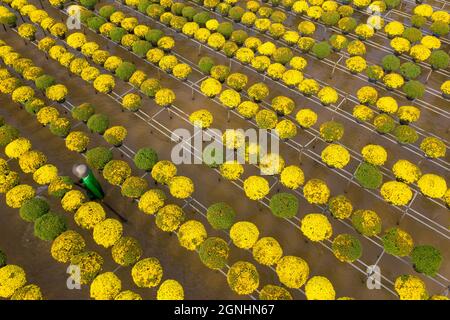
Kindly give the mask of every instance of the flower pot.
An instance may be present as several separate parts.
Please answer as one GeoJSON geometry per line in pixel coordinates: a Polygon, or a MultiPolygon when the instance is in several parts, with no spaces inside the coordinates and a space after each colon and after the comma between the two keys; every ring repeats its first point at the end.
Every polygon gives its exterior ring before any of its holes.
{"type": "Polygon", "coordinates": [[[442,97],[445,99],[446,99],[450,100],[450,94],[442,93],[442,97]]]}
{"type": "Polygon", "coordinates": [[[377,81],[377,79],[369,78],[368,77],[368,81],[371,83],[376,83],[377,81]]]}

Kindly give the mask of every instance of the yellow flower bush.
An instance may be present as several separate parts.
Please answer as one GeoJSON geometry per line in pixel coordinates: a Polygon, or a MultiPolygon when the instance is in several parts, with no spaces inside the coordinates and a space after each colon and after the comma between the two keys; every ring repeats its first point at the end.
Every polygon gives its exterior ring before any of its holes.
{"type": "Polygon", "coordinates": [[[241,102],[241,98],[240,94],[236,91],[232,89],[227,89],[223,91],[222,92],[219,97],[220,102],[225,106],[231,109],[236,108],[241,102]]]}
{"type": "Polygon", "coordinates": [[[59,235],[53,242],[51,248],[51,254],[53,258],[57,261],[61,263],[66,263],[70,261],[74,256],[84,251],[86,244],[82,236],[78,233],[72,230],[68,230],[59,235]]]}
{"type": "Polygon", "coordinates": [[[445,202],[446,206],[450,208],[450,187],[445,193],[443,197],[443,199],[445,202]]]}
{"type": "Polygon", "coordinates": [[[374,111],[370,108],[364,105],[356,105],[353,109],[353,116],[360,121],[369,121],[373,119],[374,115],[374,111]]]}
{"type": "Polygon", "coordinates": [[[328,86],[321,88],[320,90],[317,94],[322,104],[327,105],[333,104],[337,102],[339,98],[338,94],[336,90],[328,86]]]}
{"type": "Polygon", "coordinates": [[[183,80],[187,79],[189,75],[192,71],[192,68],[188,65],[184,63],[179,63],[173,67],[172,72],[175,77],[181,80],[183,80]]]}
{"type": "Polygon", "coordinates": [[[64,210],[72,213],[77,211],[82,204],[86,201],[86,197],[85,196],[81,191],[77,190],[70,190],[65,194],[61,200],[61,205],[64,210]]]}
{"type": "Polygon", "coordinates": [[[207,238],[207,232],[204,226],[201,222],[194,220],[189,220],[181,225],[177,233],[178,239],[181,246],[191,251],[195,251],[202,242],[207,238]]]}
{"type": "Polygon", "coordinates": [[[365,146],[361,149],[361,153],[365,161],[371,164],[381,166],[386,162],[387,158],[387,152],[383,147],[379,145],[370,144],[365,146]]]}
{"type": "Polygon", "coordinates": [[[400,106],[397,111],[397,115],[400,121],[404,123],[409,123],[416,122],[420,117],[420,109],[416,107],[412,106],[400,106]]]}
{"type": "Polygon", "coordinates": [[[123,63],[123,61],[120,57],[116,56],[111,56],[107,58],[104,63],[104,68],[109,71],[114,72],[117,68],[119,65],[123,63]]]}
{"type": "Polygon", "coordinates": [[[120,146],[125,139],[127,135],[127,131],[125,127],[121,126],[112,126],[105,131],[103,135],[104,139],[109,143],[115,146],[120,146]]]}
{"type": "Polygon", "coordinates": [[[178,206],[174,204],[170,204],[161,208],[157,213],[156,220],[156,224],[158,228],[165,232],[175,232],[184,221],[185,217],[183,210],[178,206]]]}
{"type": "Polygon", "coordinates": [[[257,270],[255,266],[251,263],[242,261],[238,261],[232,265],[228,271],[227,276],[227,281],[230,287],[233,291],[239,295],[247,295],[252,293],[258,288],[259,284],[259,275],[257,270]]]}
{"type": "Polygon", "coordinates": [[[166,199],[164,192],[158,189],[151,189],[144,193],[139,200],[139,204],[138,206],[141,211],[147,214],[155,214],[158,210],[164,206],[164,203],[166,199]]]}
{"type": "Polygon", "coordinates": [[[239,114],[248,119],[255,117],[257,113],[259,110],[259,106],[257,103],[250,101],[244,101],[240,103],[236,109],[239,114]]]}
{"type": "Polygon", "coordinates": [[[399,296],[400,300],[428,300],[428,295],[425,283],[421,279],[416,276],[410,275],[403,275],[396,278],[394,286],[395,290],[399,296]]]}
{"type": "Polygon", "coordinates": [[[213,115],[206,109],[200,109],[198,110],[193,112],[189,117],[189,121],[195,126],[203,129],[204,128],[209,128],[213,122],[213,115]]]}
{"type": "Polygon", "coordinates": [[[170,194],[174,197],[180,199],[185,199],[191,196],[194,191],[194,185],[191,179],[187,177],[183,176],[175,176],[168,181],[169,191],[170,189],[170,194]]]}
{"type": "Polygon", "coordinates": [[[164,55],[166,56],[162,57],[158,63],[158,65],[163,71],[167,73],[171,73],[173,68],[178,64],[178,60],[176,56],[172,55],[164,55]]]}
{"type": "Polygon", "coordinates": [[[36,28],[34,25],[27,23],[22,23],[18,28],[18,32],[21,37],[25,39],[33,41],[35,38],[36,28]]]}
{"type": "Polygon", "coordinates": [[[340,169],[344,168],[347,165],[350,160],[350,154],[346,148],[338,144],[330,144],[324,149],[323,150],[321,154],[322,160],[325,163],[329,166],[340,169]]]}
{"type": "Polygon", "coordinates": [[[279,261],[283,254],[283,250],[277,240],[271,237],[263,237],[258,240],[252,247],[252,251],[254,259],[260,264],[270,266],[275,264],[279,261]]]}
{"type": "Polygon", "coordinates": [[[105,220],[106,214],[102,206],[96,202],[86,202],[79,207],[76,212],[74,216],[75,221],[78,225],[84,229],[91,230],[98,224],[104,220],[105,220]]]}
{"type": "Polygon", "coordinates": [[[300,37],[299,33],[294,31],[287,31],[282,35],[282,39],[290,45],[295,45],[298,41],[300,37]]]}
{"type": "Polygon", "coordinates": [[[352,56],[363,56],[365,55],[367,50],[363,42],[358,40],[354,40],[349,43],[347,47],[347,52],[352,56]]]}
{"type": "Polygon", "coordinates": [[[129,83],[136,87],[136,88],[140,88],[140,87],[145,80],[147,80],[148,76],[147,75],[144,71],[138,70],[132,74],[132,75],[129,80],[129,83]]]}
{"type": "Polygon", "coordinates": [[[155,100],[156,104],[162,107],[167,107],[169,106],[175,101],[176,97],[175,93],[170,89],[164,88],[159,90],[158,90],[155,95],[155,100]]]}
{"type": "Polygon", "coordinates": [[[112,91],[114,89],[115,85],[115,81],[113,76],[106,74],[102,74],[95,79],[93,83],[94,88],[98,91],[102,93],[108,93],[112,91]]]}
{"type": "Polygon", "coordinates": [[[307,65],[307,61],[305,58],[298,56],[294,56],[289,62],[289,66],[295,70],[299,71],[303,71],[305,69],[307,65]]]}
{"type": "Polygon", "coordinates": [[[25,138],[21,137],[19,138],[14,140],[8,144],[5,148],[5,154],[10,158],[18,159],[16,158],[18,158],[30,150],[32,146],[30,140],[29,140],[25,138]]]}
{"type": "Polygon", "coordinates": [[[398,105],[395,99],[389,96],[385,96],[378,99],[376,103],[377,108],[383,112],[390,114],[396,113],[398,109],[398,105]]]}
{"type": "Polygon", "coordinates": [[[264,178],[259,176],[251,176],[244,180],[244,190],[247,197],[252,200],[259,200],[263,198],[268,194],[270,189],[268,181],[264,178]]]}
{"type": "Polygon", "coordinates": [[[374,34],[374,29],[371,25],[367,24],[359,24],[355,29],[355,34],[359,37],[363,39],[370,39],[374,34]]]}
{"type": "Polygon", "coordinates": [[[216,33],[211,34],[208,38],[207,42],[208,46],[212,47],[213,49],[218,50],[222,49],[226,41],[225,37],[221,34],[216,32],[216,33]]]}
{"type": "Polygon", "coordinates": [[[383,78],[383,81],[387,88],[392,89],[397,89],[401,88],[404,84],[404,80],[402,76],[400,74],[396,73],[388,73],[390,74],[386,74],[383,78]]]}
{"type": "Polygon", "coordinates": [[[298,86],[303,80],[303,73],[297,70],[287,70],[287,71],[283,73],[281,80],[288,86],[293,87],[298,86]]]}
{"type": "Polygon", "coordinates": [[[308,278],[309,274],[309,267],[306,261],[298,257],[292,256],[283,256],[278,262],[276,268],[276,272],[280,282],[287,287],[290,288],[298,289],[303,286],[308,278]]]}
{"type": "Polygon", "coordinates": [[[278,135],[280,139],[289,139],[295,137],[297,134],[297,128],[296,126],[291,120],[287,119],[283,119],[276,124],[275,129],[276,134],[278,135]]]}
{"type": "Polygon", "coordinates": [[[307,300],[334,300],[336,295],[334,288],[332,284],[326,277],[320,276],[314,276],[308,280],[305,286],[305,292],[307,300]]]}
{"type": "Polygon", "coordinates": [[[346,196],[342,195],[338,195],[338,196],[333,197],[329,200],[328,204],[328,208],[331,213],[335,218],[340,219],[345,219],[350,217],[353,211],[353,206],[351,202],[346,196]]]}
{"type": "Polygon", "coordinates": [[[14,90],[11,97],[13,101],[21,104],[25,104],[27,101],[31,100],[34,96],[34,91],[31,87],[27,86],[21,86],[14,90]]]}
{"type": "Polygon", "coordinates": [[[90,140],[88,136],[83,132],[79,131],[71,131],[67,136],[65,140],[65,143],[68,150],[78,152],[83,152],[85,151],[90,140]]]}
{"type": "Polygon", "coordinates": [[[6,203],[9,207],[14,208],[20,208],[23,204],[26,201],[33,198],[35,195],[35,190],[30,186],[25,184],[21,184],[16,186],[9,190],[6,194],[6,203]]]}
{"type": "Polygon", "coordinates": [[[145,288],[149,288],[156,287],[160,282],[162,278],[163,274],[163,269],[158,259],[154,258],[146,258],[141,260],[134,265],[132,269],[132,277],[134,282],[138,287],[145,288]]]}
{"type": "Polygon", "coordinates": [[[42,107],[37,114],[37,119],[39,123],[43,125],[47,125],[52,122],[59,118],[59,111],[56,109],[52,107],[42,107]]]}
{"type": "Polygon", "coordinates": [[[237,59],[244,64],[249,64],[252,60],[254,57],[254,53],[251,49],[245,48],[241,48],[237,50],[235,54],[236,59],[237,59]]]}
{"type": "Polygon", "coordinates": [[[91,284],[90,289],[90,295],[92,299],[99,300],[113,300],[115,296],[119,294],[122,288],[121,281],[113,272],[107,272],[99,275],[95,278],[91,284]]]}
{"type": "Polygon", "coordinates": [[[241,221],[236,223],[231,227],[230,232],[230,237],[236,247],[243,249],[250,249],[254,246],[257,241],[259,237],[259,231],[256,225],[250,222],[246,221],[241,221]]]}
{"type": "Polygon", "coordinates": [[[400,206],[409,204],[413,194],[411,190],[408,185],[402,182],[392,181],[388,182],[384,183],[381,187],[380,191],[383,198],[388,202],[394,205],[400,206]]]}
{"type": "Polygon", "coordinates": [[[400,22],[396,21],[392,21],[385,25],[384,30],[389,37],[401,36],[403,34],[404,30],[404,25],[400,22]]]}
{"type": "Polygon", "coordinates": [[[315,24],[312,22],[305,20],[298,24],[298,30],[302,36],[310,36],[315,33],[316,28],[315,24]]]}
{"type": "Polygon", "coordinates": [[[411,46],[410,41],[402,37],[395,37],[390,41],[390,45],[397,53],[401,54],[408,53],[410,50],[411,46]]]}
{"type": "Polygon", "coordinates": [[[240,129],[236,130],[232,129],[227,129],[222,136],[222,143],[224,144],[227,149],[238,149],[245,144],[245,137],[244,132],[240,129]]]}
{"type": "Polygon", "coordinates": [[[219,168],[221,174],[225,179],[230,180],[236,180],[240,178],[244,171],[244,169],[242,165],[235,160],[229,160],[220,165],[219,168]]]}
{"type": "Polygon", "coordinates": [[[407,160],[406,160],[400,159],[402,160],[399,160],[393,165],[392,170],[396,178],[400,181],[407,183],[413,183],[417,181],[420,177],[422,173],[419,167],[407,160]]]}
{"type": "Polygon", "coordinates": [[[100,74],[100,70],[94,67],[91,66],[86,68],[81,72],[81,78],[86,81],[89,82],[91,82],[95,80],[100,74]]]}
{"type": "Polygon", "coordinates": [[[363,58],[359,56],[353,56],[355,57],[351,57],[346,60],[346,65],[348,69],[352,72],[357,73],[363,72],[367,67],[366,60],[363,58]]]}
{"type": "Polygon", "coordinates": [[[153,168],[152,167],[151,175],[152,177],[156,182],[166,184],[172,178],[176,175],[177,171],[177,169],[175,165],[171,162],[167,160],[163,160],[158,162],[157,162],[153,168]]]}
{"type": "Polygon", "coordinates": [[[123,226],[121,222],[115,219],[107,219],[95,225],[93,232],[93,238],[96,243],[106,248],[112,247],[122,236],[123,230],[123,226]]]}
{"type": "Polygon", "coordinates": [[[0,297],[5,298],[10,298],[15,292],[26,284],[26,273],[20,266],[10,264],[0,268],[0,297]]]}
{"type": "Polygon", "coordinates": [[[431,50],[438,49],[441,47],[441,42],[438,38],[434,36],[426,35],[421,39],[420,43],[426,47],[431,50]]]}
{"type": "Polygon", "coordinates": [[[300,229],[305,237],[312,241],[320,241],[328,239],[332,236],[333,230],[331,225],[328,219],[325,215],[316,213],[306,214],[302,219],[300,229]]]}
{"type": "Polygon", "coordinates": [[[304,128],[309,128],[314,125],[317,121],[318,117],[316,113],[310,109],[305,108],[307,109],[302,109],[298,111],[296,115],[296,119],[300,126],[304,128]]]}
{"type": "Polygon", "coordinates": [[[430,56],[432,51],[422,44],[418,44],[411,47],[409,54],[415,61],[419,61],[419,62],[427,60],[430,56]]]}
{"type": "Polygon", "coordinates": [[[290,165],[290,166],[285,167],[282,171],[280,175],[280,182],[286,187],[294,190],[298,188],[303,185],[305,179],[304,174],[300,167],[294,165],[290,165]]]}
{"type": "Polygon", "coordinates": [[[446,182],[444,178],[438,175],[434,174],[424,174],[418,181],[417,183],[419,187],[421,192],[425,195],[432,198],[442,198],[445,194],[447,190],[447,186],[446,182]]]}
{"type": "Polygon", "coordinates": [[[271,59],[265,56],[257,56],[252,60],[251,64],[253,68],[260,72],[263,72],[267,70],[271,63],[271,59]]]}
{"type": "Polygon", "coordinates": [[[165,51],[169,51],[175,46],[175,42],[173,38],[168,36],[164,36],[160,38],[157,43],[158,48],[159,48],[165,51]]]}
{"type": "Polygon", "coordinates": [[[47,162],[47,159],[45,155],[41,152],[39,151],[33,150],[25,153],[19,157],[19,165],[21,169],[24,173],[33,173],[47,162]]]}
{"type": "Polygon", "coordinates": [[[163,282],[158,289],[157,294],[157,300],[184,300],[184,290],[182,286],[178,281],[170,279],[168,279],[163,282]]]}
{"type": "Polygon", "coordinates": [[[37,183],[41,185],[44,185],[49,184],[54,180],[58,178],[58,170],[56,166],[49,164],[47,164],[42,166],[33,173],[33,180],[37,183]]]}
{"type": "Polygon", "coordinates": [[[86,37],[83,33],[79,32],[75,32],[66,37],[66,41],[69,46],[75,49],[81,49],[81,48],[87,41],[86,37]]]}
{"type": "Polygon", "coordinates": [[[433,137],[427,137],[422,140],[422,141],[420,145],[420,149],[424,152],[427,157],[432,158],[436,158],[445,157],[446,153],[446,146],[442,141],[437,138],[433,137]]]}
{"type": "Polygon", "coordinates": [[[433,13],[433,8],[431,5],[427,4],[420,4],[416,6],[413,11],[414,14],[417,15],[427,18],[431,18],[431,17],[433,13]]]}
{"type": "Polygon", "coordinates": [[[326,204],[328,200],[330,195],[330,191],[326,183],[323,181],[319,179],[310,179],[305,185],[303,189],[303,193],[307,201],[312,204],[326,204]]]}
{"type": "Polygon", "coordinates": [[[220,82],[215,79],[211,78],[209,78],[201,82],[201,91],[207,96],[211,98],[215,97],[217,95],[221,92],[222,88],[222,86],[220,82]]]}
{"type": "Polygon", "coordinates": [[[431,17],[431,20],[434,22],[438,22],[436,21],[442,22],[448,24],[450,23],[450,14],[446,11],[441,10],[443,11],[438,10],[440,11],[434,11],[431,17]]]}
{"type": "Polygon", "coordinates": [[[277,80],[281,79],[283,75],[286,70],[286,67],[283,65],[279,63],[273,63],[272,65],[271,63],[267,69],[267,75],[272,78],[272,79],[277,80]]]}
{"type": "Polygon", "coordinates": [[[118,186],[122,185],[125,180],[131,175],[131,169],[128,163],[124,161],[120,160],[112,160],[106,164],[103,170],[103,176],[110,184],[118,186]]]}
{"type": "Polygon", "coordinates": [[[264,155],[263,155],[260,160],[259,167],[263,175],[273,175],[281,173],[285,165],[285,161],[284,160],[279,154],[275,153],[268,153],[264,155]]]}
{"type": "Polygon", "coordinates": [[[357,90],[357,97],[360,103],[363,104],[374,104],[377,102],[378,98],[378,93],[376,89],[370,86],[364,86],[357,90]]]}

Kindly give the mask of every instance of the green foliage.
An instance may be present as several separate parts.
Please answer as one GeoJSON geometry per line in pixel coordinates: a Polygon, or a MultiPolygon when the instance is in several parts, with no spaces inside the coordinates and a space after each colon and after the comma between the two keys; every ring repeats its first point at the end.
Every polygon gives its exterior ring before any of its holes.
{"type": "Polygon", "coordinates": [[[92,104],[88,103],[84,103],[80,105],[73,108],[72,107],[71,113],[73,118],[80,121],[87,122],[90,117],[95,114],[95,108],[92,104]]]}
{"type": "Polygon", "coordinates": [[[188,20],[191,21],[193,20],[193,18],[197,13],[196,9],[190,6],[185,6],[182,10],[182,16],[188,20]]]}
{"type": "Polygon", "coordinates": [[[100,134],[103,134],[109,126],[109,120],[107,116],[103,114],[93,114],[88,120],[87,125],[89,129],[93,132],[100,134]]]}
{"type": "Polygon", "coordinates": [[[158,29],[151,29],[146,33],[145,38],[147,41],[151,42],[152,45],[156,46],[158,41],[164,36],[164,32],[158,29]]]}
{"type": "Polygon", "coordinates": [[[102,147],[96,147],[91,149],[86,152],[86,160],[89,166],[95,169],[102,170],[106,164],[112,160],[113,156],[112,151],[111,152],[108,148],[102,147]]]}
{"type": "Polygon", "coordinates": [[[322,123],[320,127],[320,134],[323,139],[328,142],[333,142],[341,139],[344,133],[344,127],[340,122],[334,121],[329,121],[322,123]]]}
{"type": "Polygon", "coordinates": [[[115,243],[111,251],[114,261],[119,264],[123,266],[129,266],[134,264],[138,261],[142,254],[142,250],[141,246],[137,240],[131,237],[122,237],[115,243]]]}
{"type": "Polygon", "coordinates": [[[411,23],[413,27],[419,28],[419,29],[423,27],[427,21],[426,17],[421,16],[417,15],[412,15],[411,18],[411,23]]]}
{"type": "Polygon", "coordinates": [[[140,58],[146,57],[146,53],[152,48],[152,46],[149,41],[143,40],[139,40],[135,42],[134,42],[132,46],[132,51],[140,57],[142,57],[140,58]]]}
{"type": "MultiPolygon", "coordinates": [[[[273,54],[272,57],[275,62],[280,63],[284,65],[288,63],[293,57],[294,56],[292,50],[286,47],[279,47],[281,48],[277,48],[273,54]]],[[[330,48],[331,51],[331,49],[327,42],[323,42],[330,48]]]]}
{"type": "Polygon", "coordinates": [[[345,18],[341,18],[338,23],[339,27],[342,31],[344,34],[352,32],[356,27],[357,25],[357,23],[355,19],[351,17],[343,17],[345,18]]]}
{"type": "Polygon", "coordinates": [[[416,142],[419,137],[415,129],[409,126],[405,125],[400,125],[395,128],[393,133],[398,141],[401,143],[403,143],[407,144],[416,142]]]}
{"type": "Polygon", "coordinates": [[[99,15],[104,18],[108,20],[109,20],[109,18],[115,11],[116,13],[116,8],[114,6],[110,5],[103,5],[99,10],[99,15]]]}
{"type": "Polygon", "coordinates": [[[107,22],[105,18],[95,16],[88,19],[87,24],[89,28],[97,32],[99,32],[100,27],[105,23],[107,22]]]}
{"type": "Polygon", "coordinates": [[[121,191],[122,195],[131,198],[139,198],[146,192],[148,188],[148,184],[146,180],[142,178],[133,176],[127,178],[124,182],[121,187],[121,191]]]}
{"type": "Polygon", "coordinates": [[[49,87],[56,84],[55,78],[49,75],[45,74],[36,79],[35,81],[35,85],[37,89],[41,90],[45,90],[49,87]]]}
{"type": "Polygon", "coordinates": [[[148,16],[155,19],[159,19],[159,18],[165,11],[165,10],[161,5],[157,4],[152,4],[147,7],[146,12],[148,16]]]}
{"type": "Polygon", "coordinates": [[[409,80],[413,80],[420,76],[421,72],[421,67],[417,64],[413,62],[404,62],[400,67],[400,73],[405,79],[409,80]]]}
{"type": "Polygon", "coordinates": [[[412,252],[411,256],[414,267],[416,271],[430,276],[435,276],[439,269],[443,260],[442,255],[440,251],[434,247],[430,245],[421,245],[415,247],[412,252]]]}
{"type": "Polygon", "coordinates": [[[407,98],[412,100],[414,99],[423,97],[425,90],[425,86],[420,82],[416,80],[411,80],[407,82],[406,82],[402,88],[403,92],[406,94],[407,98]]]}
{"type": "Polygon", "coordinates": [[[19,212],[22,219],[28,222],[33,222],[40,217],[49,212],[50,208],[49,204],[44,199],[39,197],[35,197],[24,202],[19,212]]]}
{"type": "Polygon", "coordinates": [[[198,13],[193,17],[193,21],[199,24],[199,26],[204,27],[207,21],[211,19],[209,13],[205,11],[203,11],[198,13]]]}
{"type": "Polygon", "coordinates": [[[49,186],[49,190],[48,192],[50,196],[58,198],[62,198],[68,191],[72,190],[74,183],[72,179],[68,176],[61,176],[57,178],[58,179],[52,181],[49,186]],[[54,188],[53,184],[62,184],[63,186],[64,187],[59,186],[58,188],[54,188]],[[55,190],[50,190],[53,189],[55,190]]]}
{"type": "Polygon", "coordinates": [[[367,236],[373,236],[378,234],[381,232],[382,226],[381,220],[377,213],[373,211],[369,210],[358,210],[354,212],[351,218],[353,227],[360,233],[367,236]]]}
{"type": "Polygon", "coordinates": [[[376,189],[380,186],[382,182],[383,176],[378,167],[368,163],[364,162],[360,164],[360,165],[355,172],[354,176],[357,181],[365,188],[372,189],[376,189]]]}
{"type": "Polygon", "coordinates": [[[147,171],[150,171],[153,167],[158,161],[158,155],[157,155],[156,151],[151,148],[140,148],[134,157],[134,162],[137,168],[147,171]]]}
{"type": "Polygon", "coordinates": [[[182,15],[182,11],[184,7],[185,8],[186,5],[185,4],[180,2],[181,3],[173,3],[170,9],[171,9],[171,11],[174,15],[178,15],[178,16],[182,15]]]}
{"type": "Polygon", "coordinates": [[[412,240],[409,235],[405,232],[398,228],[389,228],[385,233],[382,238],[383,245],[386,252],[392,255],[397,256],[408,256],[413,249],[413,244],[412,240]]]}
{"type": "Polygon", "coordinates": [[[61,215],[50,212],[43,215],[35,220],[34,227],[34,232],[35,236],[42,240],[47,241],[52,241],[58,236],[62,233],[67,230],[66,221],[65,217],[61,215]]]}
{"type": "Polygon", "coordinates": [[[0,147],[4,147],[11,142],[19,137],[19,130],[14,127],[7,124],[0,127],[0,147]]]}
{"type": "Polygon", "coordinates": [[[322,41],[324,42],[315,43],[312,48],[312,53],[319,59],[323,59],[328,57],[331,53],[331,47],[326,41],[322,41]]]}
{"type": "Polygon", "coordinates": [[[146,96],[150,97],[154,97],[157,91],[158,91],[162,88],[161,84],[159,80],[154,78],[150,78],[146,80],[141,84],[140,89],[146,96]]]}
{"type": "Polygon", "coordinates": [[[281,218],[291,218],[295,216],[298,212],[299,204],[297,197],[295,195],[288,193],[276,193],[270,200],[270,208],[274,216],[281,218]]]}
{"type": "Polygon", "coordinates": [[[96,4],[97,4],[97,0],[80,0],[80,4],[85,7],[91,10],[94,9],[96,4]]]}
{"type": "Polygon", "coordinates": [[[360,258],[362,254],[362,246],[360,241],[354,236],[350,234],[340,234],[334,238],[332,245],[333,252],[339,260],[346,262],[352,262],[360,258]]]}
{"type": "Polygon", "coordinates": [[[58,121],[61,120],[68,120],[64,118],[60,118],[55,121],[51,122],[49,128],[51,133],[59,137],[65,137],[69,134],[71,127],[70,121],[58,121]]]}
{"type": "Polygon", "coordinates": [[[395,127],[395,120],[390,116],[386,114],[378,114],[374,119],[374,123],[376,131],[383,134],[391,132],[395,127]]]}
{"type": "Polygon", "coordinates": [[[433,34],[439,37],[444,36],[446,36],[449,32],[450,28],[448,24],[441,21],[437,21],[431,24],[430,30],[434,33],[433,34]]]}
{"type": "Polygon", "coordinates": [[[334,11],[330,11],[326,12],[323,12],[323,13],[320,19],[322,22],[328,26],[333,26],[337,24],[340,19],[340,16],[338,12],[334,11]]]}
{"type": "Polygon", "coordinates": [[[220,23],[217,29],[217,31],[225,37],[225,39],[229,39],[230,38],[233,31],[234,31],[233,24],[230,22],[224,22],[220,23]]]}
{"type": "Polygon", "coordinates": [[[443,50],[436,50],[431,53],[431,54],[429,58],[429,62],[433,68],[434,69],[446,69],[449,65],[449,55],[443,50]]]}
{"type": "Polygon", "coordinates": [[[120,64],[115,71],[115,75],[119,78],[124,81],[128,81],[129,79],[136,70],[136,66],[133,63],[125,61],[120,64]]]}
{"type": "Polygon", "coordinates": [[[422,34],[421,30],[415,27],[407,27],[409,28],[405,28],[404,33],[403,31],[402,37],[406,38],[408,40],[412,43],[415,43],[421,40],[422,38],[422,34]]]}
{"type": "Polygon", "coordinates": [[[207,209],[207,219],[213,228],[219,230],[225,230],[231,228],[235,220],[236,213],[232,207],[227,204],[223,202],[219,202],[212,205],[207,209]]]}
{"type": "Polygon", "coordinates": [[[227,244],[223,239],[216,237],[210,237],[205,240],[199,247],[199,255],[200,259],[204,265],[211,269],[215,269],[217,270],[222,269],[226,265],[228,258],[229,252],[229,248],[227,244]]]}
{"type": "Polygon", "coordinates": [[[245,41],[248,37],[248,33],[243,30],[234,30],[231,36],[231,41],[235,42],[237,45],[242,46],[245,41]]]}
{"type": "Polygon", "coordinates": [[[210,57],[209,56],[205,56],[200,59],[198,64],[199,68],[202,72],[206,74],[210,74],[211,69],[214,65],[215,64],[214,60],[210,57]]]}
{"type": "Polygon", "coordinates": [[[385,71],[390,72],[398,70],[400,67],[401,62],[399,58],[397,56],[390,54],[385,56],[384,56],[382,60],[382,66],[385,71]]]}
{"type": "Polygon", "coordinates": [[[115,42],[120,43],[121,40],[123,36],[127,34],[127,32],[124,28],[120,27],[115,27],[109,32],[109,36],[111,40],[115,42]]]}
{"type": "Polygon", "coordinates": [[[217,5],[215,9],[217,13],[218,13],[224,16],[228,15],[228,13],[231,7],[231,5],[227,3],[222,2],[217,5]]]}
{"type": "Polygon", "coordinates": [[[148,6],[152,3],[148,0],[140,0],[137,6],[138,11],[144,14],[146,14],[148,6]]]}
{"type": "Polygon", "coordinates": [[[38,113],[40,109],[44,107],[45,105],[44,101],[42,99],[36,98],[32,98],[25,103],[25,110],[29,113],[34,115],[38,113]]]}
{"type": "Polygon", "coordinates": [[[384,0],[385,3],[388,9],[393,9],[397,7],[398,7],[401,2],[401,0],[384,0]]]}
{"type": "Polygon", "coordinates": [[[241,21],[241,19],[245,11],[242,7],[238,6],[231,7],[228,13],[228,16],[232,19],[237,22],[241,21]]]}

